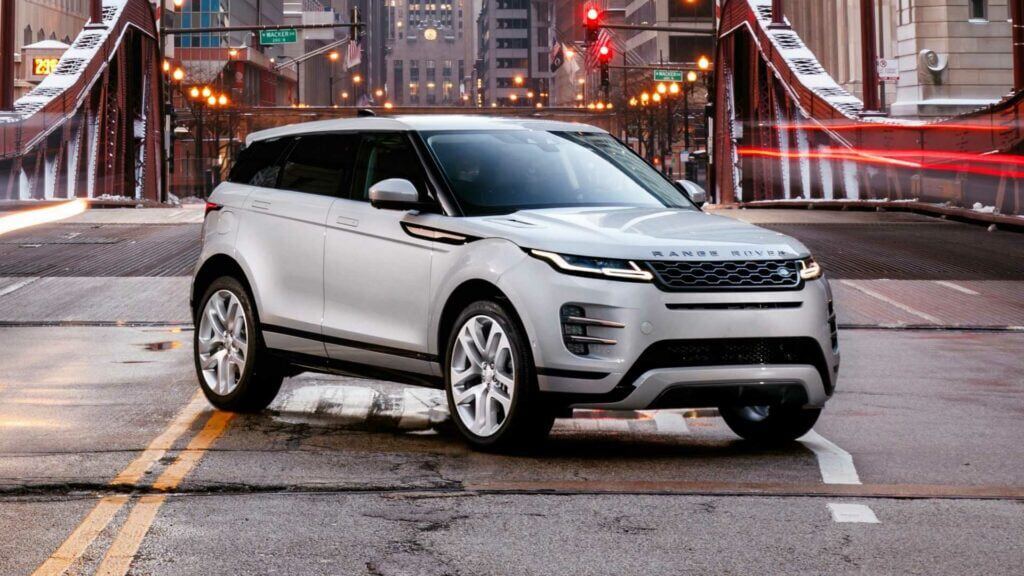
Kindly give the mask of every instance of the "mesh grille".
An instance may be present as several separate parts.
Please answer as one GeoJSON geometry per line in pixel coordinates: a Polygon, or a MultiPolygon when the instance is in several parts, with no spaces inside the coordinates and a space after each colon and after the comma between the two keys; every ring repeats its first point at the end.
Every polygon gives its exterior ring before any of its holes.
{"type": "Polygon", "coordinates": [[[667,261],[651,261],[647,263],[656,276],[659,287],[669,291],[676,291],[706,289],[719,290],[744,289],[793,289],[800,286],[799,261],[793,260],[781,261],[768,261],[683,262],[667,261]]]}

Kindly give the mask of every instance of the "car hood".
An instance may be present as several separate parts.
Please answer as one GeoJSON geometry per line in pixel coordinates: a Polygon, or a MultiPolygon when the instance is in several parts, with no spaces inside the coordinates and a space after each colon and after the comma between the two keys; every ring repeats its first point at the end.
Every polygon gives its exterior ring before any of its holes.
{"type": "Polygon", "coordinates": [[[451,224],[458,223],[452,231],[476,237],[497,237],[507,239],[522,247],[574,255],[643,260],[759,260],[790,259],[809,255],[807,247],[791,237],[730,218],[693,210],[664,208],[602,207],[598,208],[563,208],[523,210],[508,215],[456,218],[448,219],[451,224]]]}

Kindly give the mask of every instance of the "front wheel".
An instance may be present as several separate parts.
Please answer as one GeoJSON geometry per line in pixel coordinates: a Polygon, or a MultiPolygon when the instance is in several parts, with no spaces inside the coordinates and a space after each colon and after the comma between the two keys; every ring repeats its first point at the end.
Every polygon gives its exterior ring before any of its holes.
{"type": "Polygon", "coordinates": [[[768,405],[766,406],[723,406],[719,408],[720,413],[727,424],[738,436],[750,441],[765,444],[776,444],[795,440],[810,431],[820,416],[821,409],[806,409],[799,406],[768,405]]]}
{"type": "Polygon", "coordinates": [[[540,399],[537,385],[536,374],[525,333],[514,316],[498,302],[485,300],[468,305],[458,317],[449,336],[445,359],[445,388],[450,411],[458,431],[475,447],[496,450],[529,448],[544,439],[553,425],[554,413],[540,399]]]}
{"type": "Polygon", "coordinates": [[[195,365],[200,385],[207,399],[218,409],[235,412],[253,412],[261,410],[273,401],[283,381],[284,374],[267,355],[260,343],[257,314],[246,289],[236,278],[226,276],[217,279],[209,286],[199,304],[195,318],[194,345],[195,365]]]}

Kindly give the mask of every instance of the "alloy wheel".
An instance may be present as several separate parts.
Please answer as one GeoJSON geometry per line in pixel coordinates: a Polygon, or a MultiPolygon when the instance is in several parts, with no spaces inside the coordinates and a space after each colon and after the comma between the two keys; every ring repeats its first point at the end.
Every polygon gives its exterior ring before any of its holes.
{"type": "Polygon", "coordinates": [[[496,319],[483,315],[477,315],[467,320],[459,330],[450,365],[450,379],[453,400],[460,421],[471,432],[480,437],[487,437],[496,433],[509,416],[515,391],[515,368],[513,351],[508,337],[496,319]]]}
{"type": "Polygon", "coordinates": [[[205,306],[198,329],[198,347],[199,363],[205,383],[212,393],[222,396],[228,395],[235,390],[245,369],[248,337],[248,328],[245,312],[239,299],[229,290],[219,290],[210,297],[205,306]]]}

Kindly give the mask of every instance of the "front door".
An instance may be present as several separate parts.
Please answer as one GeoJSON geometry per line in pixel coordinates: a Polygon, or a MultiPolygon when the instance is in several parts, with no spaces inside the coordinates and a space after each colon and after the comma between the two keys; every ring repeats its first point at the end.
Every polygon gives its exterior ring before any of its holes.
{"type": "Polygon", "coordinates": [[[403,178],[412,182],[424,198],[428,197],[428,181],[419,158],[406,133],[364,133],[358,156],[355,179],[349,199],[340,199],[334,203],[328,216],[325,258],[325,303],[323,331],[331,360],[386,367],[394,370],[424,374],[432,373],[432,356],[428,354],[428,331],[427,326],[432,242],[405,234],[402,221],[413,222],[418,218],[406,211],[373,208],[368,201],[368,189],[375,183],[388,178],[403,178]]]}

